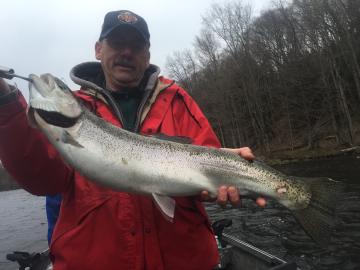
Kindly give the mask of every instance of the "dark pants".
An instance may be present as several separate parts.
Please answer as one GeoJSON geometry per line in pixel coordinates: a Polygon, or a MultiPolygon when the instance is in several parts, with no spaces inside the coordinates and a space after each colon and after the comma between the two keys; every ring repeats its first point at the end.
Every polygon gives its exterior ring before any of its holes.
{"type": "Polygon", "coordinates": [[[54,228],[59,214],[61,202],[61,196],[62,195],[58,194],[54,196],[46,196],[46,211],[48,223],[48,243],[50,244],[53,231],[54,228]]]}

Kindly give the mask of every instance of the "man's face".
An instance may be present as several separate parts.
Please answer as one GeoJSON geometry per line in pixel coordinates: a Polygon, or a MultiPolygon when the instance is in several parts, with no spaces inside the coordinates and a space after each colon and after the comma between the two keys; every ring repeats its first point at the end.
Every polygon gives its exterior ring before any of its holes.
{"type": "Polygon", "coordinates": [[[149,50],[149,46],[139,32],[130,28],[122,27],[111,32],[107,38],[99,42],[97,42],[95,47],[96,59],[101,61],[101,63],[105,76],[107,89],[108,88],[115,91],[120,90],[125,87],[136,87],[140,83],[145,71],[149,65],[150,54],[149,50]]]}

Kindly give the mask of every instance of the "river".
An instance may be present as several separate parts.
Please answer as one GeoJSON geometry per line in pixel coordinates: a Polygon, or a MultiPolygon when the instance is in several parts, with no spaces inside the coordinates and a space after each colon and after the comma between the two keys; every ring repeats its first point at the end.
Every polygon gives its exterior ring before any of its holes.
{"type": "Polygon", "coordinates": [[[47,246],[47,241],[46,237],[47,231],[47,227],[45,211],[45,201],[44,197],[39,197],[31,195],[23,190],[16,190],[12,191],[6,191],[0,192],[0,270],[10,270],[17,269],[15,264],[6,260],[6,254],[15,251],[43,251],[47,246]]]}
{"type": "MultiPolygon", "coordinates": [[[[262,209],[249,200],[244,200],[241,209],[222,209],[213,204],[207,206],[207,210],[212,220],[223,218],[232,218],[233,226],[226,231],[265,250],[289,261],[296,261],[302,270],[356,270],[360,269],[360,157],[352,156],[347,156],[326,160],[312,161],[295,164],[283,165],[276,168],[290,175],[314,177],[319,176],[326,176],[344,182],[347,187],[338,202],[338,221],[333,238],[328,248],[324,249],[316,245],[302,230],[289,211],[273,201],[269,201],[266,207],[262,209]]],[[[31,195],[22,190],[0,192],[0,270],[16,269],[13,263],[7,262],[5,258],[6,254],[15,250],[32,251],[41,251],[47,247],[46,234],[47,229],[44,205],[44,198],[31,195]]]]}
{"type": "Polygon", "coordinates": [[[271,200],[263,210],[250,201],[244,201],[241,209],[228,209],[224,211],[213,205],[206,207],[212,220],[221,217],[231,218],[234,225],[225,232],[231,233],[248,242],[288,261],[294,261],[304,270],[360,270],[360,264],[360,156],[346,156],[322,160],[317,160],[293,164],[277,166],[278,169],[289,175],[308,177],[326,176],[345,183],[346,187],[338,201],[337,212],[337,224],[330,245],[325,249],[318,246],[305,234],[290,212],[271,200]]]}

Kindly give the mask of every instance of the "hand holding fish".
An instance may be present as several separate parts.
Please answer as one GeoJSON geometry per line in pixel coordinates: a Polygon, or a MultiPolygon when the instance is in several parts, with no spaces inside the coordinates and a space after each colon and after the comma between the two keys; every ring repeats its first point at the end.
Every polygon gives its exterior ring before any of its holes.
{"type": "MultiPolygon", "coordinates": [[[[201,200],[204,201],[214,201],[216,200],[217,202],[220,206],[224,206],[229,202],[235,207],[239,205],[240,201],[240,196],[239,191],[236,187],[232,186],[221,186],[218,190],[217,197],[218,198],[214,199],[210,197],[208,191],[203,191],[201,194],[201,200]]],[[[223,149],[234,153],[239,155],[245,159],[249,161],[251,161],[255,159],[255,157],[252,151],[249,147],[244,147],[240,148],[221,148],[223,149]]],[[[266,200],[260,197],[256,199],[256,203],[263,208],[266,204],[266,200]]]]}

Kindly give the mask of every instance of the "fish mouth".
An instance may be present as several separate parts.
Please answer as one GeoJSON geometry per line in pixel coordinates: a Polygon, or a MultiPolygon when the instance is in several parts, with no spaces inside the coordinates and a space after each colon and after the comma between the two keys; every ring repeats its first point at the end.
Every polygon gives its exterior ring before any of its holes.
{"type": "Polygon", "coordinates": [[[58,112],[42,110],[43,109],[38,109],[32,108],[45,122],[51,125],[64,128],[69,128],[75,125],[77,122],[80,116],[75,117],[71,117],[65,116],[62,114],[58,112]]]}
{"type": "Polygon", "coordinates": [[[29,86],[30,93],[29,100],[29,108],[28,112],[29,118],[36,127],[36,118],[33,117],[35,112],[36,112],[38,116],[48,124],[55,126],[66,128],[74,125],[82,114],[82,110],[81,107],[71,92],[67,85],[57,78],[49,74],[44,74],[39,77],[35,75],[31,74],[30,77],[32,81],[29,86]]]}

